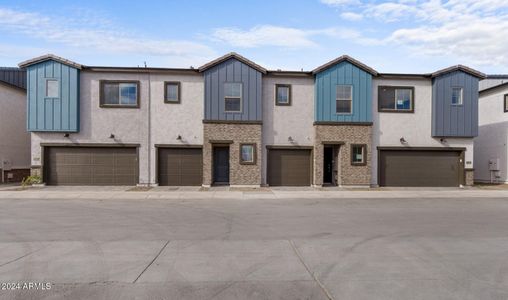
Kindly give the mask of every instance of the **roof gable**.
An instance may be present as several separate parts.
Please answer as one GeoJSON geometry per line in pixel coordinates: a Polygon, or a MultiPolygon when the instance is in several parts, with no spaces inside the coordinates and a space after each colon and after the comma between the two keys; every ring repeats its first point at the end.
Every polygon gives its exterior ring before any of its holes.
{"type": "Polygon", "coordinates": [[[378,72],[372,68],[353,58],[347,55],[343,55],[322,65],[316,68],[312,71],[312,75],[313,74],[319,73],[333,66],[342,62],[346,61],[370,74],[374,76],[378,76],[378,72]]]}
{"type": "Polygon", "coordinates": [[[463,65],[456,65],[440,70],[439,70],[431,74],[432,78],[441,76],[452,72],[459,71],[466,73],[478,78],[482,79],[487,78],[485,74],[476,70],[463,65]]]}
{"type": "Polygon", "coordinates": [[[267,70],[259,65],[248,59],[234,52],[232,52],[227,54],[209,62],[198,68],[199,72],[203,72],[209,69],[230,59],[235,59],[243,63],[264,74],[266,74],[267,70]]]}
{"type": "Polygon", "coordinates": [[[77,63],[58,56],[51,54],[46,54],[35,58],[24,61],[17,65],[21,68],[25,68],[32,65],[40,63],[45,61],[52,60],[60,63],[77,69],[81,69],[83,67],[82,65],[77,63]]]}

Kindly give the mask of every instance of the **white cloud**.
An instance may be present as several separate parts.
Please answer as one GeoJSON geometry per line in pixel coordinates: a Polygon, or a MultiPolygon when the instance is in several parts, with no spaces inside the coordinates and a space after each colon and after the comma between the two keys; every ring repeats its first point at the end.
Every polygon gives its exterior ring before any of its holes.
{"type": "MultiPolygon", "coordinates": [[[[74,19],[55,16],[47,17],[37,13],[25,12],[8,9],[0,8],[0,31],[21,35],[46,41],[52,43],[82,50],[87,49],[101,53],[118,54],[133,54],[189,58],[194,57],[201,59],[217,56],[213,50],[207,46],[195,42],[183,40],[168,40],[144,38],[140,33],[136,34],[124,29],[117,29],[107,20],[88,16],[85,22],[74,19]]],[[[40,53],[33,53],[39,56],[40,53]]]]}
{"type": "Polygon", "coordinates": [[[363,15],[361,14],[356,13],[352,12],[345,12],[340,14],[341,18],[346,19],[344,20],[355,21],[359,21],[363,19],[363,15]]]}
{"type": "Polygon", "coordinates": [[[321,2],[322,3],[331,6],[337,6],[352,5],[356,5],[362,3],[358,0],[320,0],[321,2]]]}

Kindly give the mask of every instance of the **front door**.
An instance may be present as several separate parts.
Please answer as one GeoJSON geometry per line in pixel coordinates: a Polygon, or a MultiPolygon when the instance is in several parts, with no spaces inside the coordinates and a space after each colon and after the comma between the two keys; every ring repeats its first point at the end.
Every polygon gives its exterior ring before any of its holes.
{"type": "Polygon", "coordinates": [[[214,182],[216,184],[229,184],[229,168],[230,170],[229,161],[229,147],[214,147],[213,152],[213,160],[214,182]]]}
{"type": "Polygon", "coordinates": [[[333,167],[334,163],[333,158],[333,147],[324,147],[324,164],[323,183],[328,184],[332,184],[333,182],[333,167]]]}

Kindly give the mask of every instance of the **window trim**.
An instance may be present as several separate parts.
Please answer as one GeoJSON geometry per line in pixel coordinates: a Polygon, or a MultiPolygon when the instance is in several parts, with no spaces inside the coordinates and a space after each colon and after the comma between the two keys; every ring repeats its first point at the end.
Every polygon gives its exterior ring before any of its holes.
{"type": "Polygon", "coordinates": [[[350,161],[352,166],[363,166],[367,165],[367,144],[351,144],[350,149],[350,161]],[[362,147],[363,151],[363,161],[361,162],[354,162],[353,157],[354,159],[354,154],[353,149],[356,147],[362,147]]]}
{"type": "Polygon", "coordinates": [[[165,81],[164,84],[164,103],[169,104],[180,104],[181,102],[181,82],[179,81],[165,81]],[[178,99],[176,101],[172,100],[168,100],[167,95],[167,86],[170,85],[176,85],[178,88],[178,96],[177,94],[178,99]]]}
{"type": "Polygon", "coordinates": [[[335,87],[335,114],[338,115],[353,115],[353,85],[351,84],[336,84],[335,87]],[[339,99],[337,97],[337,87],[340,86],[347,86],[351,87],[351,100],[339,99]],[[337,112],[337,101],[350,101],[351,105],[350,108],[350,112],[337,112]]]}
{"type": "Polygon", "coordinates": [[[224,106],[224,113],[242,113],[243,111],[243,82],[224,82],[223,85],[223,90],[224,94],[223,98],[224,106]],[[240,84],[240,109],[237,111],[230,111],[226,110],[226,99],[236,99],[239,97],[230,97],[225,95],[225,84],[230,84],[233,83],[240,84]]]}
{"type": "MultiPolygon", "coordinates": [[[[385,113],[414,113],[415,111],[415,87],[413,86],[390,86],[385,85],[381,86],[378,86],[378,93],[377,97],[378,105],[378,112],[385,113]],[[381,89],[383,89],[384,88],[392,88],[395,90],[395,94],[397,89],[410,89],[411,91],[411,102],[410,100],[411,109],[409,110],[397,109],[392,109],[382,108],[380,99],[381,89]]],[[[396,100],[396,96],[394,100],[395,102],[396,100]]]]}
{"type": "Polygon", "coordinates": [[[136,80],[100,80],[99,103],[99,107],[102,108],[120,108],[139,109],[140,107],[140,81],[136,80]],[[110,84],[112,83],[118,84],[125,83],[135,83],[137,87],[135,88],[137,89],[136,96],[136,105],[114,104],[104,104],[105,97],[104,94],[104,85],[106,84],[110,84]]]}
{"type": "Polygon", "coordinates": [[[56,99],[60,98],[61,91],[61,87],[59,78],[45,78],[45,94],[44,98],[51,99],[56,99]],[[48,96],[48,82],[51,81],[56,81],[58,86],[57,92],[58,90],[58,94],[56,97],[48,96]]]}
{"type": "Polygon", "coordinates": [[[239,163],[242,165],[256,165],[257,163],[257,144],[255,143],[240,143],[239,146],[239,163]],[[242,158],[242,147],[245,146],[252,146],[253,150],[253,161],[243,161],[242,158]]]}
{"type": "Polygon", "coordinates": [[[505,113],[508,112],[508,94],[504,94],[503,98],[503,102],[504,110],[505,113]]]}
{"type": "Polygon", "coordinates": [[[275,105],[278,106],[291,106],[292,102],[292,89],[291,84],[275,84],[275,95],[274,93],[275,105]],[[279,87],[284,87],[288,88],[288,102],[284,103],[285,102],[279,102],[277,98],[278,93],[277,92],[279,87]]]}
{"type": "Polygon", "coordinates": [[[451,105],[454,106],[462,106],[464,103],[463,94],[463,87],[457,86],[452,86],[451,89],[451,105]],[[453,103],[453,90],[456,89],[460,89],[460,103],[453,103]]]}

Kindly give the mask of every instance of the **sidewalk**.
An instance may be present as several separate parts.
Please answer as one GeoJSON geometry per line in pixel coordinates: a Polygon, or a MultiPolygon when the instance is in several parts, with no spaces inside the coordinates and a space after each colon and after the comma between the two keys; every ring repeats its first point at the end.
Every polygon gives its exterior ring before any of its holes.
{"type": "Polygon", "coordinates": [[[472,198],[483,197],[508,199],[508,189],[490,189],[471,187],[462,189],[456,188],[374,188],[370,189],[336,188],[286,187],[266,187],[254,189],[243,188],[214,187],[205,189],[200,187],[155,187],[151,188],[137,187],[99,187],[95,186],[91,187],[86,186],[74,187],[56,186],[23,188],[19,186],[0,186],[0,199],[171,199],[175,200],[196,199],[204,200],[219,199],[234,199],[238,200],[255,199],[302,199],[317,198],[321,199],[350,198],[472,198]]]}

